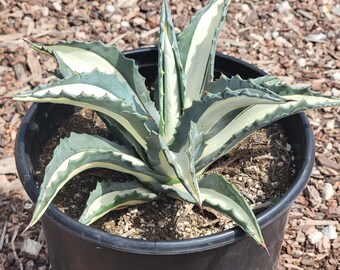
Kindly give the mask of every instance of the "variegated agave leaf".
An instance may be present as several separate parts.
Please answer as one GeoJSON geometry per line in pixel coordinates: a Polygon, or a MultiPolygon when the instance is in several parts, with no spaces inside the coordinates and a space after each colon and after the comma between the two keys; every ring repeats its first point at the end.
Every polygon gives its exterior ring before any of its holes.
{"type": "Polygon", "coordinates": [[[17,95],[14,99],[17,100],[39,102],[49,102],[67,104],[91,109],[102,113],[117,121],[123,128],[133,136],[144,149],[146,146],[146,139],[150,133],[149,127],[157,128],[152,118],[135,103],[133,96],[130,96],[127,88],[127,84],[120,80],[113,74],[107,74],[97,71],[92,71],[91,73],[75,74],[70,77],[60,80],[56,80],[47,85],[37,87],[32,91],[17,95]]]}
{"type": "Polygon", "coordinates": [[[221,175],[215,173],[205,176],[200,182],[200,188],[202,195],[203,200],[203,204],[221,212],[222,213],[228,216],[239,225],[259,244],[264,245],[264,240],[262,236],[261,231],[257,222],[254,214],[247,203],[244,198],[236,189],[226,178],[221,175]]]}
{"type": "Polygon", "coordinates": [[[123,182],[98,182],[95,190],[91,192],[86,204],[86,207],[78,221],[86,225],[90,225],[91,224],[109,212],[115,210],[123,209],[132,205],[142,204],[158,199],[158,195],[143,187],[138,181],[134,180],[135,181],[123,182]]]}
{"type": "Polygon", "coordinates": [[[186,86],[185,93],[184,108],[189,108],[194,100],[199,100],[205,85],[213,79],[213,70],[217,39],[226,17],[228,7],[230,0],[210,0],[208,4],[197,13],[179,36],[179,41],[178,45],[182,63],[184,68],[184,81],[186,86]]]}
{"type": "MultiPolygon", "coordinates": [[[[259,91],[255,92],[252,88],[242,88],[237,91],[233,91],[223,85],[220,91],[213,91],[217,93],[208,93],[202,97],[201,101],[194,101],[190,107],[184,110],[184,112],[180,119],[180,122],[176,130],[175,138],[170,147],[172,151],[178,152],[188,141],[188,134],[190,126],[190,122],[194,122],[198,124],[205,135],[210,132],[211,133],[216,132],[216,129],[223,127],[245,108],[255,104],[272,104],[283,103],[286,101],[281,97],[274,93],[270,93],[266,91],[259,91]]],[[[213,89],[215,84],[221,87],[221,79],[211,83],[213,89]]]]}
{"type": "Polygon", "coordinates": [[[161,118],[159,132],[160,135],[164,137],[166,143],[172,140],[178,121],[178,119],[182,112],[184,95],[183,69],[179,54],[176,37],[169,8],[165,0],[163,1],[160,25],[160,40],[158,50],[159,57],[158,58],[158,89],[157,93],[158,99],[158,105],[161,118]]]}
{"type": "Polygon", "coordinates": [[[150,98],[149,92],[145,85],[145,78],[141,76],[133,60],[127,58],[120,52],[116,46],[105,46],[101,41],[89,42],[80,42],[75,41],[71,42],[62,42],[52,45],[45,45],[33,43],[31,45],[32,48],[38,51],[46,53],[53,57],[57,60],[59,71],[63,77],[67,77],[72,76],[75,72],[78,73],[90,72],[96,69],[104,73],[116,75],[117,79],[124,82],[128,85],[127,89],[136,102],[146,111],[147,111],[157,124],[159,123],[159,114],[150,98]]]}
{"type": "Polygon", "coordinates": [[[137,158],[128,150],[124,147],[100,137],[86,134],[81,134],[71,133],[70,137],[63,139],[55,150],[51,161],[46,168],[44,177],[40,192],[30,225],[35,224],[45,211],[50,203],[62,187],[74,176],[85,170],[93,168],[105,168],[133,175],[146,187],[152,188],[152,190],[161,191],[161,184],[168,184],[172,181],[168,177],[161,175],[154,171],[145,163],[141,160],[137,158]]]}
{"type": "MultiPolygon", "coordinates": [[[[144,162],[148,162],[149,160],[148,155],[147,157],[146,151],[143,147],[134,136],[130,133],[126,132],[126,131],[125,127],[120,124],[119,122],[108,116],[102,113],[99,113],[99,116],[110,131],[112,135],[112,140],[118,143],[118,144],[123,145],[130,150],[136,152],[139,158],[143,160],[144,162]]],[[[147,145],[149,140],[147,137],[146,140],[147,145]]]]}
{"type": "MultiPolygon", "coordinates": [[[[216,159],[224,155],[234,147],[238,143],[254,131],[285,117],[310,109],[315,109],[330,106],[335,106],[340,105],[340,99],[338,99],[322,95],[309,89],[295,89],[286,85],[278,84],[276,80],[271,77],[266,77],[270,83],[265,87],[270,91],[282,97],[287,102],[280,104],[257,104],[246,107],[231,118],[223,119],[223,121],[216,124],[214,128],[205,133],[204,146],[202,154],[197,160],[197,170],[203,170],[209,166],[216,159]]],[[[262,86],[258,84],[258,89],[264,86],[266,79],[260,79],[262,86]]],[[[248,80],[251,84],[256,83],[256,80],[248,80]]]]}
{"type": "MultiPolygon", "coordinates": [[[[35,50],[46,53],[55,58],[58,63],[59,73],[64,77],[69,77],[76,73],[90,72],[94,70],[98,70],[104,73],[116,75],[117,79],[125,83],[126,86],[124,92],[129,94],[138,108],[143,108],[143,111],[148,112],[157,126],[159,123],[159,114],[150,98],[149,92],[147,90],[145,84],[145,78],[141,76],[133,60],[127,58],[120,52],[116,46],[105,46],[101,41],[89,42],[80,42],[74,41],[72,42],[62,42],[52,45],[44,45],[32,43],[31,46],[35,50]]],[[[126,133],[119,123],[105,114],[98,112],[100,117],[114,134],[122,134],[126,133]]],[[[125,144],[126,140],[134,146],[141,157],[145,160],[145,156],[139,144],[135,142],[133,136],[129,136],[125,139],[123,135],[116,138],[120,143],[125,144]]],[[[149,128],[155,129],[154,125],[149,128]]]]}
{"type": "MultiPolygon", "coordinates": [[[[217,173],[213,173],[205,176],[199,180],[199,185],[202,201],[202,205],[212,208],[229,217],[236,223],[259,244],[265,246],[263,237],[255,216],[243,196],[225,177],[217,173]]],[[[162,187],[167,193],[171,197],[187,201],[195,204],[195,202],[188,192],[184,189],[183,185],[177,184],[171,185],[162,185],[162,187]]]]}
{"type": "Polygon", "coordinates": [[[148,164],[155,170],[163,174],[168,176],[173,179],[177,179],[177,176],[175,171],[168,161],[166,155],[161,146],[159,135],[158,133],[154,132],[152,132],[148,138],[147,141],[147,148],[146,153],[148,164]]]}
{"type": "Polygon", "coordinates": [[[194,162],[195,157],[191,156],[190,152],[183,149],[180,151],[175,153],[169,149],[168,145],[165,142],[160,136],[159,138],[160,146],[167,160],[167,161],[176,173],[178,179],[192,197],[197,204],[201,206],[202,202],[201,197],[198,185],[198,177],[195,172],[191,170],[192,166],[192,162],[194,162]]]}

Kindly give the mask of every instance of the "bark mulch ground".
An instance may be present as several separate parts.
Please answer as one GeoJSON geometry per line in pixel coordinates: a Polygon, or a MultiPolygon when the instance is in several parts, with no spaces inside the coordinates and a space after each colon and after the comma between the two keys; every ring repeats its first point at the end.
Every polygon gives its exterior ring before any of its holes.
{"type": "MultiPolygon", "coordinates": [[[[116,44],[122,50],[131,49],[152,44],[155,40],[158,30],[159,13],[161,1],[133,0],[99,1],[57,0],[8,1],[0,0],[0,96],[9,96],[49,81],[53,78],[51,72],[55,67],[53,60],[44,55],[38,55],[29,48],[24,39],[36,42],[52,43],[61,40],[100,40],[108,44],[116,44]]],[[[284,81],[297,86],[307,86],[324,93],[340,97],[340,5],[336,0],[280,1],[269,0],[261,1],[235,0],[231,3],[228,20],[219,39],[218,50],[253,63],[268,72],[281,77],[284,81]]],[[[308,116],[313,127],[316,141],[316,160],[311,179],[304,191],[297,199],[292,208],[282,249],[279,269],[337,269],[340,243],[339,231],[340,205],[340,107],[309,112],[308,116]]],[[[28,222],[32,211],[32,204],[20,186],[13,160],[14,142],[20,121],[29,105],[0,99],[0,269],[49,269],[46,247],[40,225],[35,226],[23,234],[21,232],[28,222]]],[[[189,1],[170,1],[175,23],[179,32],[188,21],[190,16],[204,5],[207,1],[193,0],[189,1]]]]}

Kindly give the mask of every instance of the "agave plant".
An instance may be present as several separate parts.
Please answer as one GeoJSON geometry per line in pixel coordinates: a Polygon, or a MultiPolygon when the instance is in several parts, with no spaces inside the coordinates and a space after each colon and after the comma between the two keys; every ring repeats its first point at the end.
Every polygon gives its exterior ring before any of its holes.
{"type": "Polygon", "coordinates": [[[114,142],[94,135],[72,133],[70,137],[62,139],[45,171],[45,175],[30,225],[34,225],[43,214],[60,189],[75,175],[90,168],[105,168],[122,172],[134,176],[130,182],[98,182],[96,188],[91,193],[79,221],[89,225],[110,211],[159,199],[161,194],[202,206],[210,207],[228,216],[233,220],[258,243],[264,246],[264,241],[255,216],[243,197],[225,177],[216,173],[205,174],[206,169],[215,161],[227,153],[252,132],[281,118],[312,108],[340,105],[340,100],[325,96],[307,89],[295,89],[281,83],[278,78],[271,76],[245,80],[238,76],[228,77],[222,75],[215,81],[213,76],[216,45],[228,8],[229,0],[210,0],[208,4],[196,14],[178,37],[175,33],[168,5],[163,1],[161,15],[158,51],[158,81],[153,101],[133,59],[127,59],[115,46],[106,46],[100,42],[83,43],[79,42],[62,42],[52,45],[31,44],[33,48],[54,57],[58,63],[58,78],[47,85],[38,86],[33,90],[16,96],[15,100],[69,104],[91,109],[97,112],[115,136],[114,142]]]}

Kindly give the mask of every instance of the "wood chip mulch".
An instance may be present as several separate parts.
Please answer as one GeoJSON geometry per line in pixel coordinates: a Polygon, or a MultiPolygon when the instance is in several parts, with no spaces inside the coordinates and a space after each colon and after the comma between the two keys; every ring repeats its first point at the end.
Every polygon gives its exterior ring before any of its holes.
{"type": "MultiPolygon", "coordinates": [[[[108,44],[115,44],[123,50],[136,48],[154,43],[158,30],[159,13],[161,1],[133,0],[100,1],[58,0],[10,1],[0,0],[0,96],[10,96],[51,80],[54,76],[50,73],[55,67],[53,60],[44,55],[38,55],[30,49],[24,40],[47,43],[51,43],[60,40],[82,40],[87,41],[100,40],[108,44]]],[[[335,0],[284,1],[266,0],[234,0],[231,4],[226,25],[219,40],[218,50],[253,63],[268,72],[281,77],[285,82],[298,86],[308,86],[324,93],[340,97],[340,4],[335,0]]],[[[308,116],[313,127],[316,141],[316,160],[311,179],[304,191],[295,201],[290,216],[284,242],[282,248],[279,269],[338,269],[340,254],[339,218],[340,212],[340,107],[309,112],[308,116]]],[[[21,188],[13,161],[14,143],[18,127],[28,105],[0,98],[0,269],[49,269],[47,251],[40,225],[35,226],[23,234],[20,234],[28,223],[32,209],[32,205],[21,188]]],[[[200,9],[207,1],[192,0],[190,1],[170,1],[176,27],[180,31],[193,13],[200,9]]]]}

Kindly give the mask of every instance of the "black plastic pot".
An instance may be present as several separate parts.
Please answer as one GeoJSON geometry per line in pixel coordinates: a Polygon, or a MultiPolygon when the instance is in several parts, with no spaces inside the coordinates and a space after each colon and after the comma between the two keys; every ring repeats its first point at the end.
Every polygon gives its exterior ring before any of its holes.
{"type": "MultiPolygon", "coordinates": [[[[276,268],[282,243],[289,210],[293,202],[306,185],[312,169],[314,158],[314,140],[308,120],[304,114],[298,114],[280,121],[287,133],[297,160],[297,176],[289,191],[273,206],[257,216],[258,221],[261,227],[270,255],[250,238],[239,227],[210,236],[187,240],[161,242],[136,240],[110,235],[102,231],[82,225],[61,212],[53,205],[49,207],[42,219],[43,226],[48,247],[50,261],[53,270],[86,270],[115,269],[124,270],[137,268],[141,270],[192,269],[199,270],[228,269],[258,269],[263,270],[276,268]]],[[[37,161],[37,156],[42,144],[56,127],[58,120],[74,112],[74,107],[51,104],[33,104],[23,120],[17,138],[15,156],[19,175],[23,185],[32,200],[36,201],[39,192],[34,180],[34,165],[37,161]]],[[[216,58],[216,74],[239,75],[245,78],[260,76],[266,74],[257,68],[244,62],[229,56],[218,54],[216,58]]],[[[142,74],[146,77],[149,84],[155,81],[157,54],[156,48],[144,48],[137,50],[126,52],[127,56],[135,59],[140,68],[142,74]]]]}

